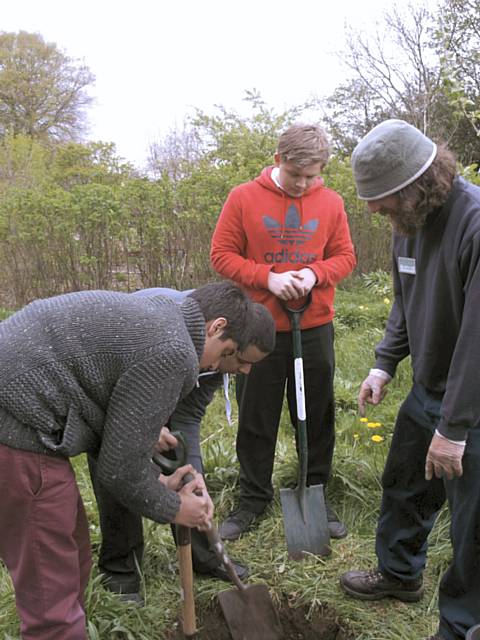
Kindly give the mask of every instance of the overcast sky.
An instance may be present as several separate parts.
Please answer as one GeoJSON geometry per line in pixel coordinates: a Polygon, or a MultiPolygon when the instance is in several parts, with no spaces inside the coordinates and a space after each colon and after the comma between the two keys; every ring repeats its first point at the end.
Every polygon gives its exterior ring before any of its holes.
{"type": "MultiPolygon", "coordinates": [[[[216,103],[245,112],[243,98],[247,89],[258,89],[268,105],[279,111],[302,102],[313,95],[327,95],[341,82],[344,72],[333,52],[341,47],[346,21],[357,28],[369,29],[392,4],[391,0],[236,0],[83,0],[77,3],[66,0],[1,0],[0,30],[39,32],[47,42],[53,42],[69,56],[84,61],[97,79],[90,92],[96,100],[90,110],[90,139],[114,142],[120,155],[140,167],[146,160],[149,143],[183,122],[196,106],[212,114],[216,103]]],[[[406,7],[409,0],[397,0],[396,7],[406,7]]]]}

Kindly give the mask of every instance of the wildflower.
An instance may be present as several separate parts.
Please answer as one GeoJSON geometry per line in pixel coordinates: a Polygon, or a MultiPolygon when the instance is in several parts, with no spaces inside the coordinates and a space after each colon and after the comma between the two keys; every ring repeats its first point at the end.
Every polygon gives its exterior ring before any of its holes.
{"type": "Polygon", "coordinates": [[[383,301],[386,305],[390,304],[390,299],[387,297],[385,297],[383,301]]]}
{"type": "Polygon", "coordinates": [[[367,427],[370,428],[377,428],[382,426],[382,423],[378,422],[367,422],[367,427]]]}
{"type": "Polygon", "coordinates": [[[364,417],[361,417],[360,419],[360,423],[361,422],[363,423],[368,422],[368,418],[364,417]]]}
{"type": "Polygon", "coordinates": [[[360,436],[359,435],[358,433],[354,433],[353,436],[354,440],[358,440],[360,436]]]}
{"type": "Polygon", "coordinates": [[[359,305],[358,309],[359,308],[361,310],[363,310],[365,308],[364,305],[359,305]]]}
{"type": "Polygon", "coordinates": [[[378,443],[382,442],[385,439],[381,436],[379,435],[375,435],[371,437],[371,439],[372,441],[378,443]]]}

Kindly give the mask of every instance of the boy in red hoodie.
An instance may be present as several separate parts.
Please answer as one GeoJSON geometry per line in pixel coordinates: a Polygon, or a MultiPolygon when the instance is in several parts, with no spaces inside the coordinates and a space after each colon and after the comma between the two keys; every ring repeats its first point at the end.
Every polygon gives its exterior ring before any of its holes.
{"type": "MultiPolygon", "coordinates": [[[[274,496],[271,480],[278,429],[286,383],[288,404],[292,423],[296,425],[296,408],[291,325],[283,304],[290,305],[311,294],[311,302],[304,312],[301,321],[307,419],[308,455],[307,485],[326,484],[330,476],[334,445],[334,364],[333,300],[337,283],[350,274],[355,265],[354,252],[342,199],[337,193],[325,187],[319,175],[327,163],[329,151],[325,132],[319,126],[298,124],[290,127],[280,136],[274,166],[265,168],[259,177],[232,190],[223,208],[212,237],[211,262],[218,273],[241,284],[254,301],[264,304],[271,312],[276,322],[277,335],[275,350],[261,362],[253,366],[249,376],[237,376],[237,397],[240,401],[237,452],[240,468],[240,498],[238,508],[230,514],[220,527],[220,535],[226,540],[235,540],[258,519],[274,496]]],[[[330,537],[339,538],[347,534],[346,528],[327,502],[330,537]]]]}

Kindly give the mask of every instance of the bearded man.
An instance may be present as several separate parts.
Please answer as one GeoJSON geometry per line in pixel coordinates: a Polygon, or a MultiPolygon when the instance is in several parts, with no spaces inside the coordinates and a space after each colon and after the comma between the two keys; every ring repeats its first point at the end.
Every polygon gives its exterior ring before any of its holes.
{"type": "Polygon", "coordinates": [[[437,145],[416,128],[401,120],[387,120],[374,128],[359,142],[352,155],[352,165],[359,198],[367,202],[370,212],[388,216],[393,226],[393,276],[395,297],[383,340],[376,347],[376,362],[359,389],[359,411],[364,416],[366,403],[377,405],[382,399],[400,361],[410,355],[413,374],[413,386],[399,410],[391,445],[382,480],[383,494],[376,535],[377,568],[369,571],[351,571],[341,576],[341,585],[348,595],[364,600],[377,600],[388,596],[410,603],[421,599],[429,535],[442,505],[447,499],[451,516],[452,560],[439,585],[439,629],[429,640],[461,640],[480,617],[480,396],[477,377],[480,364],[480,189],[456,174],[455,159],[448,149],[437,145]]]}

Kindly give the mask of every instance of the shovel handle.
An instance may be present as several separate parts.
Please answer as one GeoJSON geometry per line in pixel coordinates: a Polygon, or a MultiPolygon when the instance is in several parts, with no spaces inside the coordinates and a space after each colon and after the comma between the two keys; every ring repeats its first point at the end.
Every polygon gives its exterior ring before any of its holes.
{"type": "Polygon", "coordinates": [[[177,539],[177,552],[179,564],[179,569],[182,594],[182,628],[185,636],[190,637],[195,635],[197,630],[196,623],[195,605],[193,591],[193,572],[191,548],[191,538],[190,529],[182,525],[176,525],[177,539]]]}
{"type": "MultiPolygon", "coordinates": [[[[237,574],[231,560],[227,554],[217,528],[213,521],[209,521],[209,528],[205,530],[205,533],[212,549],[220,563],[224,565],[227,573],[230,579],[244,595],[246,591],[246,587],[237,574]]],[[[194,479],[193,474],[188,473],[184,476],[183,480],[185,484],[194,479]]]]}

